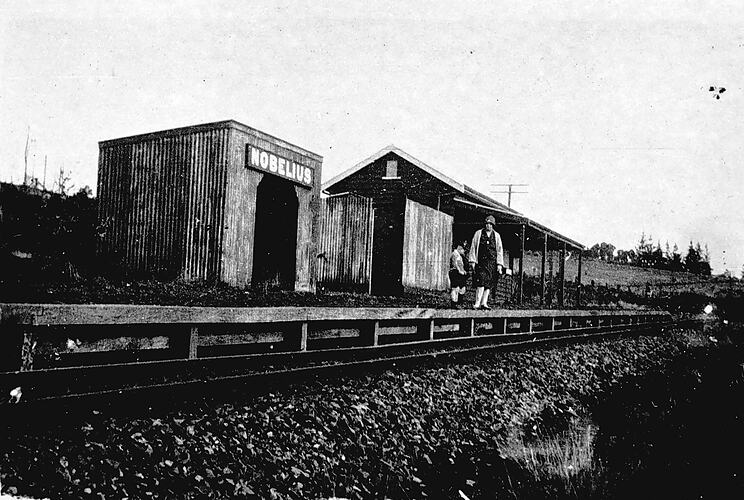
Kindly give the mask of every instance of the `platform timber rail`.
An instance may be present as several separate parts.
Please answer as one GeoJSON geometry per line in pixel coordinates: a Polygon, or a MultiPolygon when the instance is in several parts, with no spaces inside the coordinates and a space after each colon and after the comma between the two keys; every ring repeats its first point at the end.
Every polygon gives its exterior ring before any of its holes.
{"type": "Polygon", "coordinates": [[[399,349],[429,349],[446,346],[460,348],[545,340],[619,331],[637,331],[670,323],[673,317],[668,312],[640,310],[449,310],[406,308],[338,308],[304,307],[243,308],[127,305],[0,304],[0,389],[6,393],[19,386],[25,399],[41,399],[196,381],[236,378],[248,372],[296,363],[299,359],[323,364],[331,360],[368,360],[399,349]]]}

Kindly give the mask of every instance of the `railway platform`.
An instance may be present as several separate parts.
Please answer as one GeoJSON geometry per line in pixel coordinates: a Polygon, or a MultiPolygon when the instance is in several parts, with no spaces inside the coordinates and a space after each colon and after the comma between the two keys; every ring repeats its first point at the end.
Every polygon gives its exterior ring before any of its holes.
{"type": "Polygon", "coordinates": [[[590,338],[619,333],[638,333],[673,323],[672,315],[663,311],[637,310],[465,310],[402,308],[344,308],[298,307],[246,308],[130,305],[0,304],[1,343],[0,388],[7,394],[20,388],[10,400],[27,401],[67,398],[207,382],[285,375],[308,376],[325,369],[372,364],[378,362],[456,351],[499,348],[590,338]]]}

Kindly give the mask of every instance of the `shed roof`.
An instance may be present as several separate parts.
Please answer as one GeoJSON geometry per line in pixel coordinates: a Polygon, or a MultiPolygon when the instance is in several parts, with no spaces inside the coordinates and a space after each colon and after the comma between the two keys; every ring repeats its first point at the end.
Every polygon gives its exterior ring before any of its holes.
{"type": "Polygon", "coordinates": [[[584,249],[583,245],[525,216],[519,212],[468,186],[449,177],[420,160],[391,144],[330,179],[322,183],[322,190],[325,191],[363,169],[389,153],[393,153],[429,174],[450,188],[454,196],[453,201],[462,205],[467,205],[485,211],[492,211],[524,224],[555,239],[563,242],[578,249],[584,249]]]}
{"type": "Polygon", "coordinates": [[[322,156],[290,142],[246,125],[234,120],[225,120],[223,121],[207,123],[159,131],[140,134],[113,139],[99,141],[99,146],[103,148],[118,145],[135,143],[165,137],[169,137],[192,133],[207,131],[226,128],[232,128],[248,134],[261,136],[264,138],[270,138],[274,143],[310,157],[317,161],[323,161],[322,156]]]}

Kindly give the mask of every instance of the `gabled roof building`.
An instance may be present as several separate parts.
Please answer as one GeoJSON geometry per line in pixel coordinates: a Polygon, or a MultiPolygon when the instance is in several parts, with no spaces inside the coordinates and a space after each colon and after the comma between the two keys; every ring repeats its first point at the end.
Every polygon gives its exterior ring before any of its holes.
{"type": "MultiPolygon", "coordinates": [[[[543,255],[543,285],[545,281],[545,256],[548,251],[558,251],[563,255],[570,250],[583,250],[582,244],[539,223],[467,185],[453,179],[397,147],[390,145],[323,183],[322,190],[325,196],[322,211],[324,217],[332,217],[352,202],[358,209],[347,215],[362,223],[354,224],[354,236],[336,228],[337,236],[328,238],[329,224],[321,222],[320,258],[318,282],[327,286],[350,284],[374,293],[387,294],[400,293],[404,286],[438,289],[447,288],[448,259],[453,242],[469,240],[488,214],[495,217],[509,263],[517,278],[515,294],[517,301],[521,301],[524,252],[529,250],[540,251],[543,255]],[[366,252],[364,260],[354,253],[366,252]],[[361,208],[364,204],[359,200],[367,200],[367,209],[361,208]],[[369,240],[365,245],[359,240],[369,240]]],[[[563,283],[563,262],[561,258],[560,270],[563,283]]]]}

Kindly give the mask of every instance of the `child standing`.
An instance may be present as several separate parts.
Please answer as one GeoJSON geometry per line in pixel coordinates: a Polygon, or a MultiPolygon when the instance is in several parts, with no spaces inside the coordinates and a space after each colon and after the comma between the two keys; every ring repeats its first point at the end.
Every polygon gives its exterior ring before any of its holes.
{"type": "Polygon", "coordinates": [[[459,307],[459,298],[461,294],[464,294],[467,275],[464,265],[463,257],[465,254],[465,242],[458,242],[450,257],[450,266],[449,277],[451,289],[451,307],[459,307]]]}

